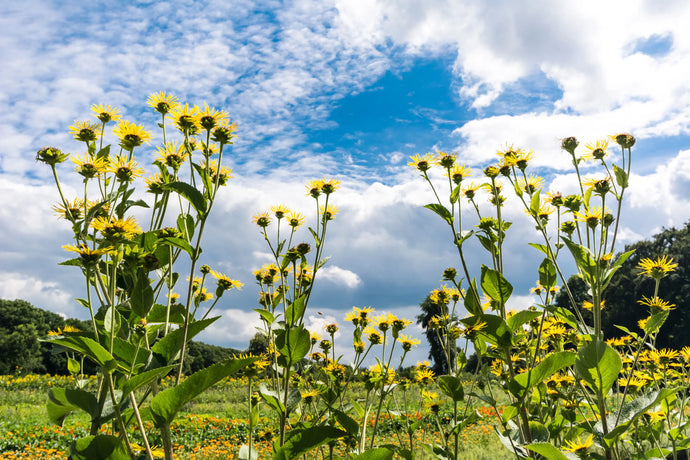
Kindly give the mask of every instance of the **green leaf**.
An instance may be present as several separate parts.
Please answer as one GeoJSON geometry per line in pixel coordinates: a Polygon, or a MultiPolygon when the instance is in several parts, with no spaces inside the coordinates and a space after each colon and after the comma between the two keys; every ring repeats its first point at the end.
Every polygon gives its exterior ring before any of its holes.
{"type": "Polygon", "coordinates": [[[424,206],[424,207],[433,211],[443,218],[446,222],[452,225],[453,223],[453,217],[450,211],[444,206],[440,204],[436,203],[431,203],[433,204],[428,204],[424,206]]]}
{"type": "Polygon", "coordinates": [[[496,346],[503,347],[512,346],[513,331],[508,326],[505,320],[501,317],[496,315],[483,314],[480,316],[475,316],[462,319],[461,322],[466,326],[470,327],[476,325],[478,321],[485,323],[484,327],[477,334],[488,342],[496,346]]]}
{"type": "Polygon", "coordinates": [[[125,381],[121,388],[123,395],[125,396],[134,391],[168,374],[175,366],[166,366],[154,369],[135,375],[126,381],[125,381]]]}
{"type": "Polygon", "coordinates": [[[259,394],[263,400],[279,414],[285,413],[285,407],[282,402],[279,394],[275,391],[268,389],[265,384],[262,383],[259,388],[259,394]]]}
{"type": "Polygon", "coordinates": [[[309,331],[301,325],[300,326],[281,331],[276,336],[276,346],[282,355],[286,357],[292,364],[302,359],[309,351],[311,347],[311,337],[309,331]]]}
{"type": "Polygon", "coordinates": [[[612,165],[616,179],[617,184],[622,188],[627,188],[628,186],[628,174],[621,168],[614,164],[612,165]]]}
{"type": "Polygon", "coordinates": [[[547,246],[541,244],[533,243],[527,243],[528,245],[537,249],[543,253],[548,256],[549,255],[549,251],[547,247],[547,246]]]}
{"type": "Polygon", "coordinates": [[[572,254],[581,274],[587,274],[592,281],[596,277],[597,265],[594,257],[588,249],[571,241],[567,238],[563,237],[562,239],[572,254]]]}
{"type": "Polygon", "coordinates": [[[203,215],[206,211],[207,207],[206,201],[202,193],[191,185],[184,182],[178,181],[162,185],[162,189],[176,192],[177,193],[189,201],[199,215],[203,215]]]}
{"type": "Polygon", "coordinates": [[[664,310],[653,313],[650,317],[645,324],[644,330],[646,334],[650,334],[658,332],[660,328],[665,322],[668,318],[669,312],[668,310],[664,310]]]}
{"type": "Polygon", "coordinates": [[[304,314],[306,308],[305,299],[305,295],[303,295],[298,297],[295,301],[289,304],[285,311],[285,321],[287,326],[290,327],[300,322],[304,314]]]}
{"type": "MultiPolygon", "coordinates": [[[[167,305],[158,304],[154,304],[146,318],[148,324],[157,323],[165,323],[167,312],[167,305]]],[[[175,324],[184,324],[185,307],[177,302],[170,305],[169,322],[175,324]]]]}
{"type": "Polygon", "coordinates": [[[97,410],[98,404],[96,397],[92,393],[77,389],[51,388],[48,394],[49,400],[47,404],[47,410],[49,419],[54,423],[61,426],[68,415],[78,410],[82,410],[92,417],[97,410]]]}
{"type": "Polygon", "coordinates": [[[557,274],[556,269],[551,259],[547,257],[542,262],[539,267],[538,274],[539,272],[539,282],[544,288],[548,289],[552,287],[556,284],[557,280],[557,274]]]}
{"type": "MultiPolygon", "coordinates": [[[[611,448],[630,428],[634,426],[635,421],[653,407],[658,405],[662,401],[677,392],[679,388],[666,388],[659,391],[656,391],[649,394],[640,396],[634,400],[627,403],[620,409],[620,418],[616,424],[617,411],[607,417],[607,424],[610,431],[604,438],[604,442],[611,448]]],[[[601,421],[597,425],[601,432],[601,421]]]]}
{"type": "Polygon", "coordinates": [[[260,358],[255,357],[242,359],[232,359],[219,363],[198,371],[180,382],[177,386],[172,387],[158,393],[151,401],[151,409],[154,419],[159,426],[165,423],[170,423],[175,417],[178,411],[187,403],[219,381],[228,376],[244,368],[260,358]]]}
{"type": "Polygon", "coordinates": [[[477,316],[483,316],[483,310],[481,305],[478,300],[478,292],[475,279],[473,279],[471,284],[465,297],[464,302],[465,309],[472,315],[477,316]]]}
{"type": "Polygon", "coordinates": [[[392,460],[394,455],[393,451],[387,448],[383,447],[379,447],[368,450],[356,456],[353,460],[392,460]]]}
{"type": "Polygon", "coordinates": [[[168,245],[176,247],[186,252],[191,257],[193,257],[194,250],[190,244],[185,240],[181,238],[170,237],[159,238],[158,243],[160,245],[168,245]]]}
{"type": "Polygon", "coordinates": [[[530,321],[541,316],[543,314],[538,311],[525,310],[521,310],[506,319],[506,322],[510,328],[513,332],[517,331],[521,326],[530,321]]]}
{"type": "Polygon", "coordinates": [[[537,216],[539,210],[540,202],[540,190],[537,190],[532,196],[530,202],[530,211],[533,216],[537,216]]]}
{"type": "Polygon", "coordinates": [[[293,460],[317,447],[340,438],[348,434],[344,431],[330,426],[314,426],[307,428],[299,428],[290,432],[288,437],[283,446],[277,448],[274,453],[273,460],[293,460]]]}
{"type": "Polygon", "coordinates": [[[44,340],[51,343],[59,345],[82,354],[88,357],[101,367],[108,373],[112,372],[118,365],[112,355],[101,345],[97,342],[87,337],[73,335],[75,336],[60,336],[55,338],[51,338],[44,340]]]}
{"type": "MultiPolygon", "coordinates": [[[[176,358],[182,347],[182,343],[184,339],[184,332],[183,327],[170,332],[160,340],[153,345],[151,349],[157,357],[162,365],[167,365],[173,362],[176,358]]],[[[187,338],[188,341],[218,319],[221,317],[215,317],[196,321],[189,324],[187,338]]]]}
{"type": "Polygon", "coordinates": [[[622,367],[622,363],[620,355],[610,346],[603,341],[593,340],[579,350],[574,366],[577,376],[584,380],[590,387],[599,394],[606,395],[609,391],[616,380],[622,367]]]}
{"type": "Polygon", "coordinates": [[[523,446],[536,453],[541,455],[545,458],[551,460],[569,460],[567,456],[563,454],[560,450],[553,445],[549,443],[535,443],[523,446]]]}
{"type": "Polygon", "coordinates": [[[248,457],[250,457],[249,450],[249,446],[245,444],[241,446],[238,455],[240,460],[258,460],[258,453],[256,448],[252,449],[251,454],[251,459],[248,457]]]}
{"type": "Polygon", "coordinates": [[[125,445],[119,437],[101,434],[102,435],[88,436],[77,440],[72,443],[69,449],[70,453],[70,459],[77,460],[129,460],[130,458],[125,445]]]}
{"type": "Polygon", "coordinates": [[[254,311],[258,313],[267,324],[270,325],[275,321],[275,317],[270,311],[263,309],[254,309],[254,311]]]}
{"type": "Polygon", "coordinates": [[[191,241],[191,239],[194,234],[195,226],[194,219],[191,215],[183,213],[179,215],[176,222],[177,228],[184,236],[187,241],[191,241]]]}
{"type": "Polygon", "coordinates": [[[137,274],[137,278],[130,297],[130,305],[134,313],[141,318],[146,318],[154,303],[154,293],[148,276],[144,270],[139,270],[137,274]]]}
{"type": "Polygon", "coordinates": [[[68,371],[73,375],[77,374],[80,372],[81,368],[80,362],[70,357],[68,357],[68,363],[67,361],[68,371]]]}
{"type": "Polygon", "coordinates": [[[438,377],[438,385],[440,390],[456,402],[462,401],[464,398],[464,390],[462,385],[462,381],[457,377],[450,375],[445,375],[438,377]]]}
{"type": "Polygon", "coordinates": [[[517,398],[521,399],[525,397],[531,388],[549,377],[564,368],[573,365],[576,359],[575,352],[563,351],[550,354],[532,369],[517,375],[508,383],[509,391],[517,398]]]}
{"type": "Polygon", "coordinates": [[[453,188],[453,189],[450,196],[450,202],[453,204],[457,202],[460,192],[461,188],[460,183],[453,188]]]}
{"type": "Polygon", "coordinates": [[[333,409],[333,413],[335,417],[338,422],[346,430],[349,435],[356,436],[359,432],[360,428],[358,422],[352,418],[344,412],[337,409],[333,409]]]}
{"type": "Polygon", "coordinates": [[[505,304],[512,293],[513,287],[501,273],[482,264],[481,269],[481,286],[484,294],[488,296],[495,301],[505,306],[505,304]]]}

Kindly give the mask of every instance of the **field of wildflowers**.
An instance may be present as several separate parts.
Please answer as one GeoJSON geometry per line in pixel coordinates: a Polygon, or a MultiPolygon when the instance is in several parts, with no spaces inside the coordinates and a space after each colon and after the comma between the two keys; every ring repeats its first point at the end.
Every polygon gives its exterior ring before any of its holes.
{"type": "Polygon", "coordinates": [[[305,194],[314,204],[311,218],[278,205],[255,215],[254,221],[274,260],[254,272],[259,293],[256,311],[268,342],[265,354],[237,356],[185,377],[181,372],[188,342],[219,318],[212,313],[219,297],[243,284],[202,264],[202,238],[219,189],[229,182],[232,171],[223,164],[237,129],[224,111],[180,104],[174,96],[160,92],[149,97],[148,105],[161,116],[162,141],[152,175],[144,179],[148,202],[133,186],[144,173],[135,156],[153,137],[144,127],[120,119],[119,111],[109,106],[93,106],[96,121],[77,121],[70,129],[87,153],[70,157],[84,183],[83,197],[65,197],[59,179],[70,156],[54,146],[39,149],[36,159],[52,169],[60,201],[54,210],[71,225],[75,240],[64,248],[76,257],[62,263],[83,273],[85,297],[77,300],[88,311],[93,331],[67,329],[51,332],[45,340],[67,354],[72,381],[48,386],[47,415],[60,428],[8,427],[4,451],[35,449],[30,455],[51,455],[66,447],[71,459],[184,458],[350,458],[358,460],[432,458],[485,458],[612,459],[677,457],[690,446],[686,410],[690,350],[656,349],[656,336],[674,305],[662,298],[662,279],[677,267],[666,255],[637,261],[640,274],[655,280],[654,291],[639,299],[650,315],[622,339],[608,340],[602,334],[603,293],[624,261],[636,260],[633,252],[617,253],[616,244],[622,204],[630,177],[634,136],[622,133],[589,144],[581,155],[575,137],[563,139],[561,146],[572,162],[580,193],[543,192],[543,180],[528,169],[535,153],[508,145],[471,183],[472,171],[453,153],[415,155],[409,164],[429,186],[430,209],[449,229],[450,243],[457,249],[459,266],[440,269],[443,284],[428,296],[436,310],[427,324],[443,349],[447,372],[436,376],[426,363],[419,363],[407,379],[400,376],[407,354],[420,340],[405,333],[411,320],[357,306],[344,318],[353,324],[353,364],[341,363],[334,338],[339,324],[327,324],[323,336],[304,327],[313,288],[328,258],[323,255],[329,229],[339,212],[333,202],[341,183],[332,177],[308,182],[305,194]],[[538,241],[529,243],[544,259],[534,270],[538,303],[513,312],[506,307],[514,289],[504,270],[512,255],[503,251],[512,223],[505,220],[503,209],[507,202],[522,206],[534,225],[538,241]],[[573,262],[587,289],[587,301],[576,303],[560,266],[565,258],[573,262]],[[202,412],[203,399],[222,390],[234,403],[229,415],[202,412]],[[472,240],[485,249],[484,261],[470,259],[465,248],[472,240]],[[482,364],[471,377],[462,372],[472,349],[482,364]],[[567,309],[553,304],[560,283],[572,303],[567,309]],[[113,122],[118,148],[104,143],[106,125],[113,122]],[[84,359],[100,369],[96,378],[82,376],[84,359]],[[582,177],[581,164],[599,167],[596,175],[582,177]]]}

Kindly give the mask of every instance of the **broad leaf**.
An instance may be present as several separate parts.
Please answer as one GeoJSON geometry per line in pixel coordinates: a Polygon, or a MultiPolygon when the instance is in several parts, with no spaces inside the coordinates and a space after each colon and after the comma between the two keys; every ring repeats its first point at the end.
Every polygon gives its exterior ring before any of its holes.
{"type": "Polygon", "coordinates": [[[575,361],[574,366],[577,376],[584,380],[593,390],[599,394],[606,395],[609,391],[616,380],[622,367],[622,363],[620,355],[610,346],[602,341],[594,340],[581,348],[575,361]]]}
{"type": "Polygon", "coordinates": [[[176,386],[167,389],[157,394],[151,401],[151,411],[156,422],[159,426],[165,423],[170,423],[175,417],[178,411],[186,404],[216,383],[224,378],[233,374],[251,364],[260,358],[257,357],[241,359],[232,359],[210,366],[195,373],[183,380],[176,386]]]}
{"type": "Polygon", "coordinates": [[[462,385],[462,381],[457,377],[450,375],[445,375],[438,377],[438,385],[440,390],[456,402],[462,401],[464,398],[464,390],[462,385]]]}
{"type": "Polygon", "coordinates": [[[113,357],[104,347],[94,340],[87,337],[73,335],[75,336],[61,336],[44,340],[64,347],[82,354],[90,358],[107,372],[111,372],[117,367],[117,363],[113,357]]]}
{"type": "Polygon", "coordinates": [[[446,222],[452,225],[453,223],[453,217],[450,211],[444,206],[440,204],[436,203],[431,203],[433,204],[428,204],[424,206],[424,207],[433,211],[443,218],[446,222]]]}
{"type": "Polygon", "coordinates": [[[282,447],[278,447],[275,451],[273,458],[275,460],[293,460],[317,447],[340,438],[348,434],[344,431],[330,426],[316,426],[307,428],[300,428],[292,431],[282,447]]]}
{"type": "Polygon", "coordinates": [[[119,437],[102,434],[100,435],[84,437],[73,442],[69,449],[70,453],[70,459],[75,460],[129,460],[130,458],[123,441],[119,437]]]}
{"type": "Polygon", "coordinates": [[[481,269],[481,286],[484,294],[488,296],[495,301],[505,306],[505,304],[512,293],[513,287],[501,273],[482,264],[481,269]]]}
{"type": "Polygon", "coordinates": [[[180,181],[162,185],[161,188],[167,190],[174,191],[189,201],[199,215],[203,215],[206,211],[207,205],[204,196],[194,187],[186,183],[180,181]]]}
{"type": "Polygon", "coordinates": [[[521,398],[525,397],[531,388],[549,377],[564,368],[573,365],[576,359],[576,354],[573,352],[563,351],[550,354],[532,369],[517,375],[509,382],[509,391],[517,398],[521,398]]]}
{"type": "Polygon", "coordinates": [[[49,418],[53,423],[62,426],[65,418],[70,414],[78,410],[82,410],[92,417],[97,410],[98,404],[97,399],[92,393],[77,389],[52,388],[48,393],[49,400],[47,404],[47,410],[49,418]]]}
{"type": "MultiPolygon", "coordinates": [[[[182,347],[182,343],[184,339],[184,331],[182,327],[169,333],[164,337],[153,345],[151,349],[158,358],[162,365],[167,365],[173,362],[176,358],[182,347]]],[[[189,324],[187,338],[188,341],[218,319],[220,316],[196,321],[189,324]]]]}

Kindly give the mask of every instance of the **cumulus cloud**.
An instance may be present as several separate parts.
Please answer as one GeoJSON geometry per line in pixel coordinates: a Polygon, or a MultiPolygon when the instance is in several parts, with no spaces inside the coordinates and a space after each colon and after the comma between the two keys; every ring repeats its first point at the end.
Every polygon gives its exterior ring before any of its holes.
{"type": "Polygon", "coordinates": [[[349,270],[341,268],[336,265],[324,267],[319,273],[321,277],[333,283],[345,286],[352,289],[358,287],[362,282],[361,278],[355,273],[349,270]]]}

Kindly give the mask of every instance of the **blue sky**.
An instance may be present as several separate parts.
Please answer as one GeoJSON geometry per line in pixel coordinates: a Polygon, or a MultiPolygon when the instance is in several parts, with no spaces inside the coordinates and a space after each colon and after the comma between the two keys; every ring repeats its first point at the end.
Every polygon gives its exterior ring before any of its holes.
{"type": "MultiPolygon", "coordinates": [[[[250,273],[265,262],[266,249],[250,217],[278,203],[308,212],[311,204],[304,196],[304,183],[313,178],[337,177],[343,185],[334,198],[340,210],[326,249],[332,257],[314,295],[310,326],[341,319],[352,306],[369,306],[412,318],[427,292],[438,287],[442,269],[459,263],[442,221],[421,207],[433,198],[418,176],[406,164],[412,154],[453,150],[476,172],[496,159],[495,152],[509,144],[535,151],[535,170],[546,178],[545,189],[567,192],[575,189],[567,158],[559,148],[561,138],[574,135],[584,144],[617,132],[630,132],[638,138],[632,184],[621,224],[621,245],[648,237],[663,227],[684,225],[690,215],[690,94],[686,77],[690,74],[690,5],[683,1],[665,1],[663,9],[650,0],[598,2],[391,0],[205,1],[75,2],[31,0],[16,6],[5,1],[0,10],[0,191],[6,199],[0,211],[0,298],[24,298],[39,306],[70,316],[86,316],[72,298],[81,296],[78,272],[56,265],[66,257],[60,246],[71,242],[68,227],[55,220],[50,207],[57,201],[49,171],[34,162],[35,150],[46,144],[79,153],[80,145],[69,136],[68,127],[76,120],[88,119],[93,103],[117,106],[125,118],[154,130],[158,118],[144,103],[151,92],[169,91],[185,102],[226,110],[241,128],[230,159],[236,177],[223,193],[207,239],[208,264],[247,283],[243,291],[223,298],[218,311],[224,315],[203,340],[243,348],[254,333],[256,292],[250,273]]],[[[510,202],[506,212],[514,221],[507,272],[516,288],[512,307],[528,307],[540,256],[523,243],[537,238],[521,210],[510,202]]],[[[75,193],[81,187],[64,166],[65,189],[75,193]]],[[[482,261],[478,246],[469,250],[475,270],[482,261]]],[[[152,160],[155,142],[142,150],[142,163],[152,160]]]]}

